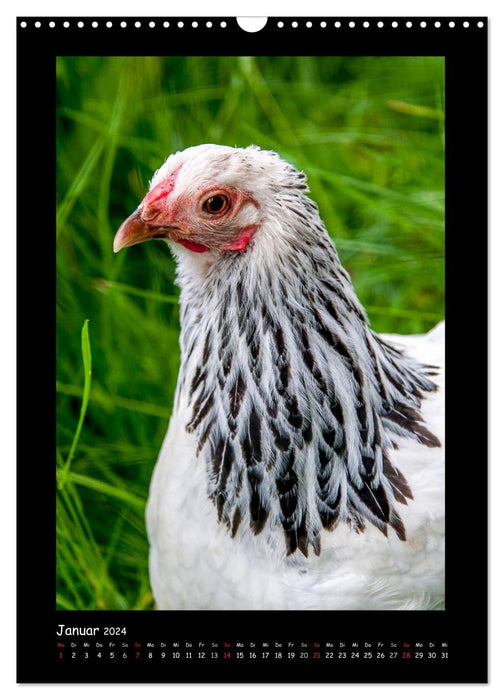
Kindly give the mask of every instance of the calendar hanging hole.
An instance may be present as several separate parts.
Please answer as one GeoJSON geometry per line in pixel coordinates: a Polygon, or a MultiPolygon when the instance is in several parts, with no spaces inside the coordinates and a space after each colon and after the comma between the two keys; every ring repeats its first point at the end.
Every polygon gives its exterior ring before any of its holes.
{"type": "Polygon", "coordinates": [[[237,22],[240,28],[244,31],[248,32],[253,33],[257,32],[261,30],[266,26],[268,19],[267,17],[238,17],[237,22]]]}

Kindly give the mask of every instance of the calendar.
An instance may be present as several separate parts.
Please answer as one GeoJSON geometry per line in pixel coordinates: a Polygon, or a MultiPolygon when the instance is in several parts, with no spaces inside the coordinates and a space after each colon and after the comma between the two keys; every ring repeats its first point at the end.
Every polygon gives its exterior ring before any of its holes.
{"type": "Polygon", "coordinates": [[[380,663],[394,663],[394,673],[403,678],[421,678],[427,667],[434,676],[441,676],[443,666],[449,659],[448,643],[444,642],[377,642],[343,641],[339,640],[323,642],[243,641],[218,643],[195,640],[141,642],[57,642],[57,658],[61,665],[67,662],[73,664],[72,677],[85,671],[86,665],[99,664],[117,664],[122,673],[135,669],[135,673],[143,673],[146,668],[159,679],[167,677],[163,673],[175,678],[182,678],[190,667],[196,668],[208,679],[219,677],[213,669],[219,667],[232,678],[242,677],[252,683],[258,666],[266,669],[267,674],[280,665],[289,678],[301,680],[308,667],[316,673],[320,671],[325,679],[330,677],[326,675],[329,670],[332,677],[351,678],[354,672],[351,668],[362,661],[379,676],[380,663]],[[411,663],[403,668],[400,663],[411,663]]]}
{"type": "Polygon", "coordinates": [[[486,283],[487,279],[487,21],[486,17],[17,17],[19,350],[18,493],[18,682],[245,683],[486,683],[487,677],[486,283]],[[27,207],[40,245],[25,249],[27,207]],[[478,309],[478,340],[467,335],[469,309],[478,309]],[[35,336],[29,322],[35,303],[45,333],[35,336]],[[477,382],[462,369],[466,361],[479,367],[477,382]],[[37,439],[24,432],[35,416],[37,439]]]}

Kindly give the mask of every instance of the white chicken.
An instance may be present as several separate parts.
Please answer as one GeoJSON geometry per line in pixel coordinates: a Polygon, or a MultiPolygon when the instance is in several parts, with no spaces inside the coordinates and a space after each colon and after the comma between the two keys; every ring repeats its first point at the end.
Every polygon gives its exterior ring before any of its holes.
{"type": "Polygon", "coordinates": [[[313,201],[308,198],[306,176],[272,152],[253,147],[242,149],[206,144],[172,154],[154,176],[148,194],[115,235],[114,250],[159,237],[166,240],[176,258],[181,297],[181,365],[173,413],[151,482],[147,513],[152,588],[158,609],[295,609],[442,609],[444,605],[444,399],[443,387],[444,324],[424,336],[378,336],[373,333],[313,201]]]}

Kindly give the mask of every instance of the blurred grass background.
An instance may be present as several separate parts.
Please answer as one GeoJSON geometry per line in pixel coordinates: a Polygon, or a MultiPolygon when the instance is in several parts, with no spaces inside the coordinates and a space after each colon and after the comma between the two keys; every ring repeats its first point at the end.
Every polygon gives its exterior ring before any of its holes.
{"type": "Polygon", "coordinates": [[[444,316],[444,60],[431,57],[60,57],[57,63],[57,416],[57,606],[62,609],[150,609],[153,604],[149,586],[144,511],[150,477],[169,417],[179,364],[177,289],[174,285],[175,266],[164,243],[154,242],[113,255],[114,231],[145,195],[150,177],[171,152],[204,142],[272,148],[307,173],[312,194],[376,332],[423,333],[444,316]]]}

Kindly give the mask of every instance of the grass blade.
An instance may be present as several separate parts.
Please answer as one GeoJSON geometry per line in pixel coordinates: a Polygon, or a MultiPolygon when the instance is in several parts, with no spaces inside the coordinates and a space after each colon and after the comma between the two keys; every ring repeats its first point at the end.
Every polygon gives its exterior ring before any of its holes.
{"type": "MultiPolygon", "coordinates": [[[[90,396],[91,401],[101,405],[105,408],[119,408],[159,418],[168,419],[171,415],[171,409],[149,403],[108,394],[98,389],[94,389],[90,396]]],[[[80,397],[84,396],[81,388],[77,386],[62,383],[57,380],[56,385],[56,392],[71,396],[80,397]]]]}
{"type": "Polygon", "coordinates": [[[79,485],[96,491],[110,497],[124,502],[136,508],[143,513],[145,506],[145,500],[132,494],[126,490],[114,487],[100,480],[81,474],[70,472],[65,478],[71,483],[79,485]]]}
{"type": "Polygon", "coordinates": [[[89,320],[86,320],[83,325],[81,335],[81,342],[82,356],[84,368],[84,384],[81,408],[78,424],[76,429],[71,447],[63,468],[59,473],[58,485],[60,489],[64,487],[79,439],[85,417],[90,394],[92,370],[92,359],[88,328],[89,320]]]}
{"type": "Polygon", "coordinates": [[[105,294],[108,290],[120,292],[143,298],[170,304],[178,304],[179,300],[177,296],[171,295],[167,295],[151,290],[140,289],[126,284],[120,283],[105,279],[97,279],[95,282],[96,288],[105,294]]]}
{"type": "Polygon", "coordinates": [[[106,134],[101,134],[95,142],[82,166],[76,175],[61,204],[58,206],[56,218],[56,235],[58,240],[63,227],[75,203],[85,189],[89,181],[91,175],[102,153],[106,143],[106,134]]]}

